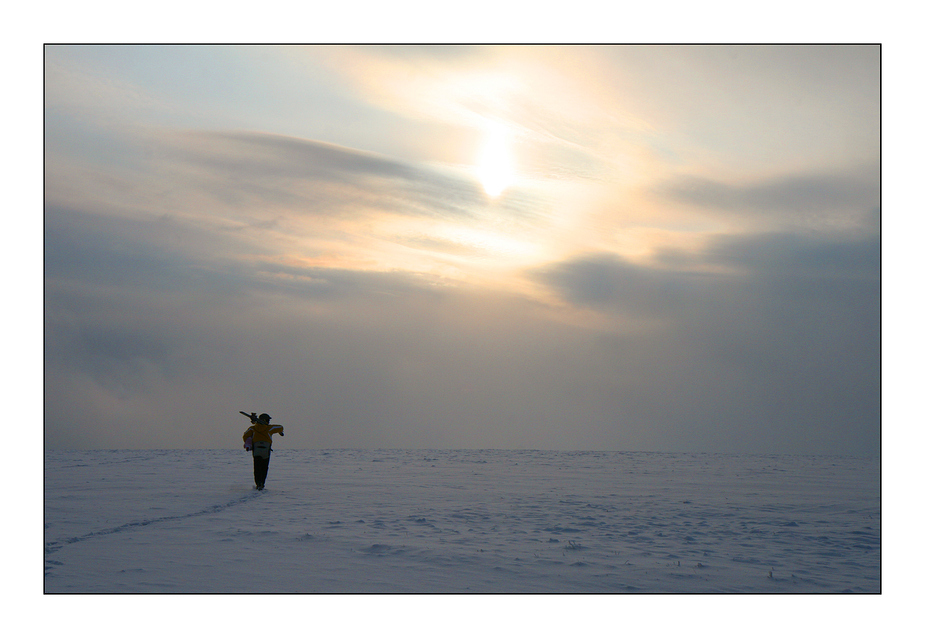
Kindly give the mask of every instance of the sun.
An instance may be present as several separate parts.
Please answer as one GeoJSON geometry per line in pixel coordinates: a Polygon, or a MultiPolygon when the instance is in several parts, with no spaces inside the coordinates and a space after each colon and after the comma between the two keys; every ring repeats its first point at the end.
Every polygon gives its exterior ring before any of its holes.
{"type": "Polygon", "coordinates": [[[486,194],[493,198],[498,197],[512,182],[514,178],[514,166],[509,133],[505,128],[498,124],[493,124],[487,132],[483,146],[478,160],[477,173],[479,179],[486,194]]]}

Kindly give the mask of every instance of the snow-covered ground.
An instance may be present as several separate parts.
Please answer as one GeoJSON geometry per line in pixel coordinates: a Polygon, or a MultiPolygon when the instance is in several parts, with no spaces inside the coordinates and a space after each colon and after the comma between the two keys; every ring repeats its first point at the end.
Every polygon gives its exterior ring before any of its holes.
{"type": "Polygon", "coordinates": [[[242,450],[45,451],[45,593],[312,593],[316,592],[495,593],[879,592],[881,588],[880,460],[839,457],[524,451],[291,451],[277,444],[264,492],[253,490],[251,457],[242,450]]]}

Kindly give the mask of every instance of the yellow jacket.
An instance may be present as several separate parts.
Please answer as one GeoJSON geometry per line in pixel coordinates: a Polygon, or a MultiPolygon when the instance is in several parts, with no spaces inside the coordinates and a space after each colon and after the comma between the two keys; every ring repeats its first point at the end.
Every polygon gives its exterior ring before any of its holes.
{"type": "Polygon", "coordinates": [[[272,424],[266,423],[258,419],[257,421],[252,421],[252,424],[244,433],[242,438],[245,442],[249,437],[255,442],[261,441],[272,442],[271,436],[274,434],[282,434],[284,430],[283,426],[278,424],[272,424]]]}

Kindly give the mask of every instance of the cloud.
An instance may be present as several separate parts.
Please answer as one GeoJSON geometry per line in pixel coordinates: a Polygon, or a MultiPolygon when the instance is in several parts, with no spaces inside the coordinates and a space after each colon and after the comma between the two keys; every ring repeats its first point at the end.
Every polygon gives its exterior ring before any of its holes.
{"type": "Polygon", "coordinates": [[[877,237],[839,241],[783,234],[716,237],[705,249],[668,262],[633,263],[610,254],[585,255],[544,268],[535,275],[568,302],[614,318],[609,329],[573,326],[541,304],[519,297],[475,289],[434,286],[432,281],[407,272],[371,272],[286,265],[273,258],[219,267],[202,255],[163,252],[140,240],[158,236],[143,224],[84,224],[85,217],[50,217],[46,303],[46,439],[49,446],[132,447],[235,447],[239,436],[236,410],[266,410],[288,426],[286,444],[298,447],[532,447],[560,449],[616,449],[873,453],[879,452],[879,275],[877,237]],[[621,329],[629,315],[633,329],[621,329]],[[68,242],[82,248],[67,253],[68,242]]]}
{"type": "Polygon", "coordinates": [[[314,141],[251,132],[207,133],[198,132],[177,136],[170,165],[163,168],[176,174],[177,180],[227,205],[248,209],[267,204],[301,215],[331,215],[354,216],[368,213],[370,209],[412,216],[469,216],[471,206],[485,201],[473,180],[357,150],[314,141]]]}
{"type": "Polygon", "coordinates": [[[183,135],[187,143],[183,148],[190,159],[198,164],[211,167],[230,177],[251,175],[259,179],[269,176],[287,178],[309,178],[315,180],[341,180],[348,176],[373,176],[411,179],[416,176],[409,165],[377,155],[324,143],[256,132],[191,132],[183,135]]]}
{"type": "MultiPolygon", "coordinates": [[[[572,449],[746,450],[879,452],[879,236],[874,233],[771,232],[709,235],[699,248],[662,250],[643,262],[605,251],[575,256],[535,269],[532,275],[570,308],[590,310],[606,320],[583,328],[562,320],[561,312],[517,295],[443,286],[441,279],[414,268],[356,268],[340,258],[323,267],[306,258],[312,245],[295,232],[339,232],[367,258],[375,231],[371,219],[337,188],[380,180],[427,210],[398,206],[385,212],[418,220],[455,214],[436,197],[454,190],[424,168],[315,143],[256,134],[181,137],[168,158],[186,153],[184,163],[171,164],[170,182],[179,190],[170,208],[154,195],[156,184],[100,177],[104,196],[67,209],[51,203],[46,209],[46,415],[48,445],[214,447],[229,439],[236,410],[264,409],[301,432],[286,440],[296,446],[475,447],[544,447],[572,449]],[[263,205],[232,207],[216,217],[215,199],[222,188],[238,188],[263,205]],[[305,203],[317,166],[317,190],[330,196],[331,208],[313,208],[305,203]],[[365,219],[360,228],[340,225],[353,216],[365,219]]],[[[406,249],[453,250],[424,233],[406,249]]],[[[479,219],[477,207],[462,218],[479,219]]]]}
{"type": "Polygon", "coordinates": [[[616,311],[633,315],[657,316],[674,315],[683,302],[682,297],[690,293],[686,286],[691,278],[679,272],[667,272],[634,264],[612,253],[599,253],[579,257],[541,269],[537,274],[539,279],[559,292],[562,298],[575,306],[585,306],[606,311],[616,311]]]}
{"type": "Polygon", "coordinates": [[[613,353],[615,370],[626,366],[636,374],[617,391],[636,407],[632,411],[637,422],[672,423],[676,436],[690,444],[700,435],[722,446],[718,433],[755,445],[779,445],[818,449],[822,441],[838,437],[857,453],[876,453],[879,449],[880,373],[880,298],[879,235],[860,238],[811,238],[790,233],[716,237],[703,251],[648,264],[632,263],[608,253],[581,256],[537,271],[536,276],[568,303],[608,317],[613,341],[624,345],[613,353]]]}
{"type": "MultiPolygon", "coordinates": [[[[562,299],[574,305],[592,308],[605,312],[616,311],[643,316],[676,320],[696,307],[706,314],[710,306],[727,307],[731,304],[755,302],[763,294],[770,295],[762,302],[790,313],[798,313],[806,307],[786,296],[800,289],[817,290],[822,295],[814,300],[819,303],[836,302],[839,290],[856,287],[863,299],[865,292],[869,310],[879,304],[880,260],[879,235],[851,236],[812,236],[790,233],[762,233],[747,235],[714,235],[700,251],[667,250],[655,254],[650,263],[632,262],[613,253],[598,253],[579,256],[535,270],[534,277],[555,290],[562,299]]],[[[717,314],[711,321],[723,318],[717,314]]]]}
{"type": "MultiPolygon", "coordinates": [[[[154,173],[154,178],[140,170],[135,176],[144,183],[169,184],[174,193],[191,200],[205,197],[215,205],[250,214],[268,210],[300,216],[353,217],[393,215],[446,220],[474,220],[489,206],[520,218],[529,218],[541,204],[536,198],[515,189],[499,202],[491,203],[471,172],[446,166],[403,161],[373,153],[312,140],[255,132],[198,132],[159,134],[158,139],[138,139],[138,146],[147,146],[154,158],[146,170],[154,173]]],[[[206,211],[220,213],[220,209],[206,211]]]]}
{"type": "Polygon", "coordinates": [[[880,237],[878,232],[859,235],[807,235],[792,233],[763,233],[751,235],[717,235],[704,251],[704,261],[745,271],[756,277],[783,279],[789,278],[824,279],[831,282],[844,281],[880,282],[880,237]]]}
{"type": "Polygon", "coordinates": [[[92,295],[60,285],[50,288],[47,324],[47,440],[50,446],[69,444],[122,447],[235,447],[238,439],[236,410],[265,409],[289,427],[286,445],[322,447],[358,446],[407,447],[531,447],[543,440],[567,444],[567,437],[535,436],[551,427],[543,415],[553,396],[533,402],[556,376],[536,366],[528,373],[520,365],[536,344],[557,344],[552,327],[538,325],[522,302],[409,285],[400,274],[317,272],[323,278],[321,291],[265,287],[223,295],[213,290],[196,290],[167,297],[92,295]]]}
{"type": "Polygon", "coordinates": [[[525,191],[515,189],[491,203],[469,174],[442,167],[417,164],[319,142],[254,132],[161,132],[158,136],[138,135],[134,146],[148,150],[145,163],[120,166],[80,166],[65,157],[53,155],[47,161],[46,200],[51,221],[48,238],[57,241],[52,259],[82,259],[81,264],[103,278],[150,273],[150,282],[163,275],[162,287],[187,278],[178,264],[196,263],[198,276],[216,277],[224,270],[240,277],[259,268],[262,276],[292,282],[292,270],[317,267],[387,272],[396,270],[441,278],[466,278],[474,273],[473,267],[490,274],[495,251],[508,249],[524,232],[544,223],[549,205],[525,191]],[[127,257],[130,249],[135,263],[123,268],[110,267],[119,254],[127,257]],[[85,247],[75,243],[78,236],[86,238],[85,247]],[[144,259],[155,262],[141,268],[144,259]],[[133,247],[114,251],[127,243],[133,247]]]}
{"type": "Polygon", "coordinates": [[[656,191],[674,201],[692,205],[710,211],[718,211],[775,224],[795,224],[822,226],[869,226],[872,211],[879,209],[880,195],[879,163],[837,172],[796,173],[749,183],[725,183],[712,178],[688,176],[675,178],[659,187],[656,191]]]}

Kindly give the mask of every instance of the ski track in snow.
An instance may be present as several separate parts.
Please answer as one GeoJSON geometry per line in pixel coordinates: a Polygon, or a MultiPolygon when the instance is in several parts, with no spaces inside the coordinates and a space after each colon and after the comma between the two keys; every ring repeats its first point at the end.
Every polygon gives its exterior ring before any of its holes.
{"type": "Polygon", "coordinates": [[[253,496],[249,495],[223,504],[210,506],[193,513],[159,517],[128,523],[112,528],[88,533],[80,536],[76,536],[60,541],[46,543],[45,550],[46,555],[52,554],[67,545],[110,534],[114,534],[131,529],[164,522],[180,520],[219,512],[250,500],[253,496]]]}
{"type": "Polygon", "coordinates": [[[45,512],[45,592],[525,592],[880,592],[880,515],[879,460],[825,457],[479,451],[274,451],[265,492],[251,489],[251,457],[236,451],[134,451],[46,452],[45,512]]]}

